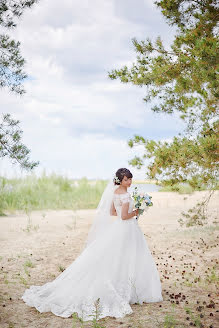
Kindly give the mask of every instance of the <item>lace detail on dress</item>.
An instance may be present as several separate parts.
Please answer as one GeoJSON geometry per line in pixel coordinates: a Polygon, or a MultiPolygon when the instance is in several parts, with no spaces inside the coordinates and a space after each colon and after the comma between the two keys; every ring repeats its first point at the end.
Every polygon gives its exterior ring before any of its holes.
{"type": "MultiPolygon", "coordinates": [[[[43,286],[31,286],[28,290],[27,289],[22,297],[23,301],[28,305],[37,309],[41,313],[49,311],[58,316],[66,318],[71,316],[72,314],[76,312],[79,318],[80,318],[84,321],[92,320],[95,316],[95,312],[96,308],[95,303],[97,304],[98,299],[95,295],[91,296],[87,295],[79,302],[73,302],[67,306],[58,303],[57,300],[52,301],[45,297],[45,301],[41,295],[47,293],[43,292],[50,283],[48,283],[43,286]]],[[[121,286],[122,288],[117,291],[110,280],[108,279],[105,283],[103,287],[105,292],[103,297],[103,293],[99,298],[98,313],[99,311],[98,320],[107,316],[109,316],[117,318],[121,318],[128,314],[131,314],[133,311],[129,303],[129,295],[125,292],[127,285],[121,286]]]]}
{"type": "Polygon", "coordinates": [[[131,198],[129,193],[123,195],[125,196],[121,198],[121,203],[123,204],[129,202],[130,202],[130,198],[131,198]]]}
{"type": "Polygon", "coordinates": [[[114,204],[118,217],[122,218],[121,217],[121,215],[122,205],[125,203],[129,203],[129,204],[128,212],[130,213],[133,209],[133,201],[130,194],[127,192],[128,193],[119,194],[115,194],[114,192],[114,204]]]}
{"type": "Polygon", "coordinates": [[[68,304],[68,302],[61,302],[62,298],[62,292],[59,296],[56,291],[56,294],[53,300],[52,285],[54,292],[56,285],[55,281],[47,283],[42,286],[30,286],[30,288],[26,290],[21,298],[28,306],[37,308],[36,309],[41,313],[50,311],[57,316],[65,318],[70,317],[73,313],[77,313],[78,317],[85,321],[91,320],[95,317],[96,305],[99,298],[98,311],[99,313],[98,320],[107,316],[118,318],[123,318],[124,316],[133,312],[130,304],[138,303],[143,304],[143,302],[157,302],[163,300],[162,296],[150,294],[150,290],[146,288],[143,288],[144,280],[142,280],[142,286],[136,288],[136,280],[130,277],[129,279],[124,281],[120,281],[116,284],[109,279],[108,279],[103,283],[102,288],[99,292],[100,297],[97,297],[96,289],[98,292],[97,279],[94,282],[94,286],[87,289],[88,296],[83,293],[84,296],[79,300],[76,299],[68,304]],[[48,291],[51,287],[51,292],[48,291]]]}
{"type": "Polygon", "coordinates": [[[131,201],[131,197],[129,193],[127,192],[128,193],[120,194],[114,194],[115,198],[114,196],[114,203],[115,207],[121,207],[122,205],[123,204],[131,201]]]}
{"type": "Polygon", "coordinates": [[[127,192],[128,193],[118,194],[114,194],[115,198],[114,201],[116,204],[121,206],[122,204],[130,201],[131,197],[129,193],[127,192]]]}

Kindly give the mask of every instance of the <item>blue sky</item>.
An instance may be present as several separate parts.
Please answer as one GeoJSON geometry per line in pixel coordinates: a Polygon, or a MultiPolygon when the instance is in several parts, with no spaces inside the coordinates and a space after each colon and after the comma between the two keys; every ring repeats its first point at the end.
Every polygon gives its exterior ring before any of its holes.
{"type": "MultiPolygon", "coordinates": [[[[128,165],[128,161],[136,155],[143,155],[143,147],[128,148],[127,141],[136,134],[141,135],[147,139],[164,140],[170,140],[182,130],[184,126],[177,117],[153,113],[143,100],[146,94],[146,89],[112,80],[108,76],[108,72],[115,68],[119,69],[124,65],[130,66],[134,62],[136,55],[131,39],[136,37],[138,41],[145,40],[148,36],[153,40],[160,35],[165,45],[169,46],[174,35],[174,29],[168,26],[160,12],[151,0],[96,0],[90,1],[80,0],[41,0],[30,9],[25,11],[24,15],[19,19],[17,28],[9,34],[21,43],[21,49],[26,62],[25,70],[29,77],[24,84],[26,91],[24,96],[13,95],[5,89],[0,90],[1,104],[1,112],[11,113],[13,118],[21,121],[20,126],[23,131],[23,142],[31,151],[31,160],[40,160],[40,166],[34,170],[36,174],[40,174],[44,170],[49,173],[53,172],[75,178],[109,178],[119,167],[127,167],[132,171],[134,178],[145,178],[145,169],[137,170],[128,165]]],[[[9,160],[5,159],[0,162],[0,173],[9,177],[20,175],[19,165],[12,165],[9,160]]]]}

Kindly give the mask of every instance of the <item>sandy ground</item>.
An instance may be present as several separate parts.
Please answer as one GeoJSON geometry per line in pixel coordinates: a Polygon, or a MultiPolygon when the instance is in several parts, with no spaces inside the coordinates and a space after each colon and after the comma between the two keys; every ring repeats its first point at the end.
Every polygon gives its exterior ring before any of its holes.
{"type": "MultiPolygon", "coordinates": [[[[157,265],[162,283],[163,302],[139,305],[139,304],[131,305],[133,313],[120,319],[107,317],[98,321],[99,327],[113,328],[118,327],[124,328],[177,327],[189,327],[193,326],[202,327],[219,327],[218,284],[218,247],[219,241],[218,224],[214,223],[219,211],[219,192],[217,191],[210,200],[209,213],[209,222],[207,226],[194,228],[182,228],[177,221],[181,212],[188,209],[204,196],[206,191],[196,192],[191,195],[180,195],[176,193],[150,192],[154,204],[145,215],[140,217],[139,224],[144,234],[157,265]]],[[[63,210],[57,211],[47,210],[45,211],[32,211],[29,222],[27,215],[17,212],[6,217],[0,217],[0,246],[1,276],[0,285],[1,289],[0,298],[0,328],[26,327],[30,328],[53,327],[51,328],[96,327],[92,322],[81,323],[77,318],[65,318],[57,317],[51,313],[40,313],[34,308],[29,307],[20,299],[25,289],[31,285],[41,285],[56,278],[63,269],[70,265],[81,252],[96,210],[79,210],[74,212],[69,210],[63,210]]]]}

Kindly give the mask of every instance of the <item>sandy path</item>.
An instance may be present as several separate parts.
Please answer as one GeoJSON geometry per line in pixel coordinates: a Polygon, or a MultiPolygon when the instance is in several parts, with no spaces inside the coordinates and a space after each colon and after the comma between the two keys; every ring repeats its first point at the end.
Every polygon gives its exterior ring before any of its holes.
{"type": "MultiPolygon", "coordinates": [[[[218,229],[213,221],[218,214],[219,192],[217,191],[210,201],[209,222],[208,226],[195,228],[181,228],[177,220],[180,216],[180,211],[184,211],[201,199],[206,192],[196,192],[191,195],[181,195],[173,193],[150,192],[154,204],[145,215],[140,218],[139,223],[154,257],[161,277],[164,301],[160,303],[137,305],[132,305],[133,313],[121,319],[105,318],[99,321],[102,326],[108,328],[123,327],[136,328],[165,327],[165,323],[169,320],[175,321],[174,327],[191,327],[191,323],[199,318],[204,327],[214,327],[219,326],[218,305],[216,300],[218,295],[218,279],[218,250],[219,238],[218,229]]],[[[0,317],[0,327],[4,328],[23,327],[50,327],[55,328],[86,327],[92,327],[92,323],[87,322],[83,324],[78,320],[57,317],[51,313],[40,314],[35,308],[28,307],[20,298],[26,288],[31,285],[40,285],[52,280],[60,274],[61,268],[66,268],[81,252],[91,223],[96,210],[79,210],[75,212],[68,210],[55,211],[51,210],[32,212],[29,228],[27,216],[18,212],[6,217],[0,217],[1,272],[0,317]],[[33,267],[28,266],[28,261],[32,261],[33,267]]]]}

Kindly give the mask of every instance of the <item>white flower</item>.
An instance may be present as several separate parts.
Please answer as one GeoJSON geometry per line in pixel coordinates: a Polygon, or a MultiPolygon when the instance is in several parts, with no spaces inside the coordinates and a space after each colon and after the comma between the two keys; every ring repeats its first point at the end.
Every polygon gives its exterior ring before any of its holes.
{"type": "Polygon", "coordinates": [[[143,206],[144,211],[147,207],[146,203],[144,201],[143,206]]]}
{"type": "Polygon", "coordinates": [[[118,183],[120,183],[120,182],[119,178],[115,175],[114,177],[114,181],[118,183]]]}

